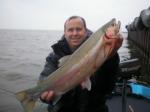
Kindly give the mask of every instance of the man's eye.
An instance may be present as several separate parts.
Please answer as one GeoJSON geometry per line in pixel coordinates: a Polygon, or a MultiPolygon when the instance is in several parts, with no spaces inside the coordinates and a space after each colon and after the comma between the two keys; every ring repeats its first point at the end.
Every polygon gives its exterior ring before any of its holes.
{"type": "Polygon", "coordinates": [[[76,31],[81,31],[81,28],[76,28],[76,31]]]}
{"type": "Polygon", "coordinates": [[[78,32],[82,30],[81,28],[72,28],[67,30],[69,31],[67,32],[71,32],[76,31],[78,32]]]}
{"type": "Polygon", "coordinates": [[[73,29],[68,29],[69,32],[73,32],[73,29]]]}

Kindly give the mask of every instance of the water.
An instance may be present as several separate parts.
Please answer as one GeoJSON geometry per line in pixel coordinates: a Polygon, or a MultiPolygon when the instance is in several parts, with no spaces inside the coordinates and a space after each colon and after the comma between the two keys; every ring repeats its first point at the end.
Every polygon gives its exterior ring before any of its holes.
{"type": "MultiPolygon", "coordinates": [[[[10,111],[21,112],[21,106],[19,110],[18,109],[18,103],[16,99],[15,98],[14,93],[21,90],[33,87],[36,83],[38,79],[39,75],[43,68],[45,62],[45,58],[51,50],[50,46],[54,43],[59,39],[60,39],[63,32],[61,31],[43,31],[23,30],[0,30],[0,99],[4,102],[0,104],[0,112],[8,112],[10,111]]],[[[130,54],[130,50],[128,48],[128,43],[125,37],[123,44],[123,46],[119,49],[119,53],[121,60],[122,61],[131,58],[130,54]]],[[[124,37],[128,35],[125,33],[123,33],[124,37]]]]}
{"type": "Polygon", "coordinates": [[[56,41],[59,37],[61,34],[60,32],[52,31],[33,31],[15,30],[1,30],[0,33],[0,55],[1,53],[0,60],[0,73],[1,75],[5,74],[14,73],[25,75],[35,75],[40,71],[35,71],[41,69],[41,66],[43,66],[43,61],[45,57],[50,51],[50,45],[56,41]]]}
{"type": "Polygon", "coordinates": [[[62,34],[62,32],[56,31],[36,31],[18,30],[0,30],[0,72],[0,76],[9,81],[11,81],[22,78],[37,78],[44,65],[45,61],[45,57],[47,56],[51,49],[50,50],[50,45],[58,40],[62,34]]]}

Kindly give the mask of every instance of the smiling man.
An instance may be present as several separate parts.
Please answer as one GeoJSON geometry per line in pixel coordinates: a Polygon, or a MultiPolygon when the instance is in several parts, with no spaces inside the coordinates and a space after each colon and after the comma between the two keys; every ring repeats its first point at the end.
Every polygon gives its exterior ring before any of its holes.
{"type": "Polygon", "coordinates": [[[71,49],[75,49],[85,40],[87,35],[87,31],[86,27],[85,20],[81,18],[71,17],[73,18],[69,18],[65,23],[64,27],[64,31],[65,37],[71,49]]]}
{"type": "MultiPolygon", "coordinates": [[[[119,63],[119,57],[117,53],[118,52],[114,52],[114,53],[98,70],[94,73],[90,79],[90,80],[92,84],[91,89],[89,92],[87,89],[83,88],[82,84],[79,84],[78,86],[64,94],[61,98],[56,105],[52,106],[52,102],[54,97],[55,97],[55,92],[51,90],[43,92],[43,93],[40,98],[42,101],[49,104],[48,111],[51,112],[103,112],[108,112],[108,109],[105,103],[106,99],[106,97],[105,96],[111,92],[114,86],[118,69],[119,63]]],[[[68,19],[67,19],[64,25],[64,34],[60,40],[52,46],[53,51],[49,55],[46,59],[46,63],[44,68],[40,75],[39,81],[40,79],[40,81],[44,79],[53,72],[58,69],[59,65],[59,59],[67,55],[71,55],[87,38],[89,38],[92,33],[91,31],[87,29],[85,20],[82,17],[78,16],[72,16],[68,19]]],[[[120,44],[113,48],[116,48],[115,51],[121,46],[122,41],[118,41],[120,44]]],[[[118,36],[122,36],[120,35],[115,35],[118,36]]]]}

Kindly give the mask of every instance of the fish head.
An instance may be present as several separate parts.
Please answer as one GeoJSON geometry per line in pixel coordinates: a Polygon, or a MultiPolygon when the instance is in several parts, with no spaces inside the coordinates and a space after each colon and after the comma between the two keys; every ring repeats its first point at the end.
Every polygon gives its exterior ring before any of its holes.
{"type": "Polygon", "coordinates": [[[112,38],[118,34],[121,26],[121,22],[119,20],[116,24],[116,21],[115,21],[111,24],[110,25],[106,30],[105,33],[106,38],[112,38]]]}
{"type": "Polygon", "coordinates": [[[103,40],[104,38],[105,47],[105,51],[108,51],[107,54],[109,57],[112,57],[118,50],[121,46],[123,41],[123,38],[121,34],[119,33],[121,25],[121,22],[119,21],[117,22],[115,21],[111,24],[110,25],[106,30],[105,33],[103,40]]]}

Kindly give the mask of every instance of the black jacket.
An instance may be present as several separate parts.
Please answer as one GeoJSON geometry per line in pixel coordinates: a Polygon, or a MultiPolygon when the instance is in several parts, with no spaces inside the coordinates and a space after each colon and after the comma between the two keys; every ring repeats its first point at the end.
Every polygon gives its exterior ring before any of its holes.
{"type": "MultiPolygon", "coordinates": [[[[114,86],[118,69],[119,63],[119,57],[117,53],[116,54],[116,55],[111,58],[104,63],[95,73],[91,78],[92,86],[91,92],[85,89],[84,90],[79,86],[71,90],[65,94],[63,96],[60,101],[61,102],[61,106],[59,107],[58,112],[108,112],[107,107],[105,104],[106,99],[105,96],[111,92],[114,86]]],[[[44,79],[45,78],[54,71],[58,68],[58,61],[61,57],[72,54],[72,53],[65,38],[63,38],[56,43],[57,44],[52,45],[53,50],[46,59],[46,63],[44,69],[41,73],[40,76],[40,80],[44,79]]],[[[48,110],[51,112],[50,109],[48,110]]],[[[88,35],[87,39],[89,37],[88,35]]]]}

